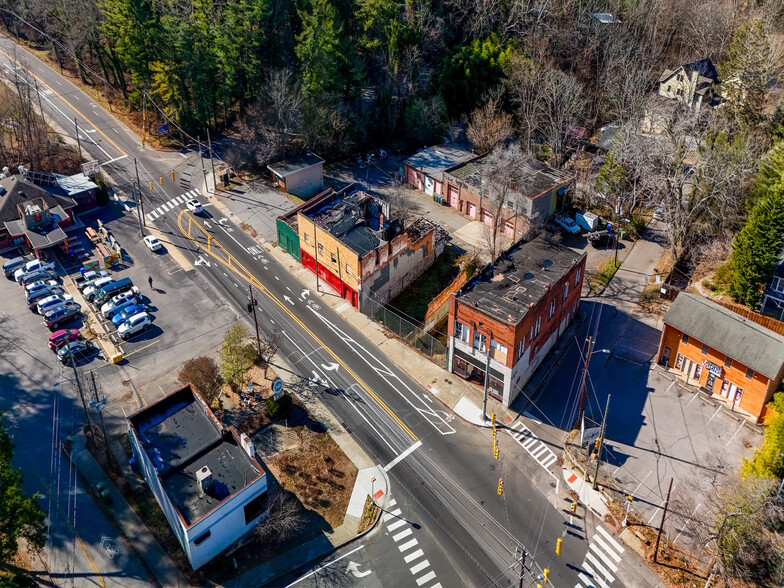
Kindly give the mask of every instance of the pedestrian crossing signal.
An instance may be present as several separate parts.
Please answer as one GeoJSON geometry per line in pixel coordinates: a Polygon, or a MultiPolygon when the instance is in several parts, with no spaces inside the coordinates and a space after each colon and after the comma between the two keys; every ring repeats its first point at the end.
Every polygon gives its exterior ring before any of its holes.
{"type": "Polygon", "coordinates": [[[498,494],[500,497],[503,493],[503,482],[502,478],[499,478],[498,489],[498,494]]]}
{"type": "Polygon", "coordinates": [[[577,511],[578,503],[576,499],[574,499],[571,504],[571,512],[575,515],[577,511]]]}

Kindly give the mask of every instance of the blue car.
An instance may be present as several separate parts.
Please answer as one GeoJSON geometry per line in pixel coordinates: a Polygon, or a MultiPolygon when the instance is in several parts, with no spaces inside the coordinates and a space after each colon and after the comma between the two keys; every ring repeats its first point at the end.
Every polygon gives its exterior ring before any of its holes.
{"type": "Polygon", "coordinates": [[[112,322],[115,327],[117,327],[127,320],[129,318],[145,310],[145,305],[141,304],[135,304],[125,308],[119,313],[112,317],[112,322]]]}

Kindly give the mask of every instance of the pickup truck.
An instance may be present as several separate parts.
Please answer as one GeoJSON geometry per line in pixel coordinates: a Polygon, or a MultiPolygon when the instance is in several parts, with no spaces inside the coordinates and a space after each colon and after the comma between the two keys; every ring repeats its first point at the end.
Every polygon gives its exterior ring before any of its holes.
{"type": "Polygon", "coordinates": [[[19,282],[25,274],[39,270],[48,270],[55,271],[55,264],[52,262],[47,262],[36,259],[26,263],[20,268],[15,271],[14,276],[15,281],[19,282]]]}
{"type": "Polygon", "coordinates": [[[560,215],[555,217],[554,221],[558,225],[565,231],[569,233],[575,235],[581,232],[581,228],[577,225],[573,219],[566,215],[560,215]]]}
{"type": "Polygon", "coordinates": [[[79,290],[82,291],[91,284],[98,279],[108,277],[108,272],[102,270],[100,271],[87,271],[82,275],[73,279],[74,283],[79,290]]]}

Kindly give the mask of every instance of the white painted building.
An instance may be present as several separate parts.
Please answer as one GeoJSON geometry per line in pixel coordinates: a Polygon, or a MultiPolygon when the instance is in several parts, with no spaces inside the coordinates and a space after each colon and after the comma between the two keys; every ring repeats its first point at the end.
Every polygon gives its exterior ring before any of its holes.
{"type": "Polygon", "coordinates": [[[267,481],[264,471],[256,459],[253,445],[244,434],[241,439],[232,428],[223,428],[190,384],[145,407],[127,419],[132,449],[140,470],[186,554],[194,570],[200,568],[241,538],[263,519],[267,510],[267,481]]]}

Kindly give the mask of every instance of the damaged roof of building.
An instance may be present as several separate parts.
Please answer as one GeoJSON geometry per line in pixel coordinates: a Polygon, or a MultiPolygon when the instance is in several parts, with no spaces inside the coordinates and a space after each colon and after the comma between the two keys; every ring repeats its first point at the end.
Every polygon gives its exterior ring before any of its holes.
{"type": "Polygon", "coordinates": [[[551,241],[542,235],[529,242],[515,245],[481,270],[479,274],[470,280],[457,292],[456,297],[460,303],[473,306],[482,312],[500,321],[515,325],[524,318],[529,308],[540,300],[548,290],[581,261],[586,254],[579,254],[560,244],[551,241]]]}
{"type": "Polygon", "coordinates": [[[439,181],[442,181],[444,171],[461,163],[467,162],[476,157],[474,153],[451,145],[444,144],[427,148],[417,153],[404,161],[404,164],[421,172],[439,181]]]}
{"type": "MultiPolygon", "coordinates": [[[[513,188],[517,192],[529,198],[534,198],[560,185],[572,180],[573,176],[550,166],[535,159],[530,158],[521,170],[521,178],[513,188]]],[[[487,160],[485,155],[446,171],[448,174],[478,192],[481,188],[485,164],[487,160]]]]}
{"type": "Polygon", "coordinates": [[[682,291],[673,302],[663,319],[666,324],[702,342],[754,370],[770,378],[776,378],[784,360],[784,337],[703,297],[682,291]]]}
{"type": "Polygon", "coordinates": [[[256,461],[239,445],[233,431],[221,428],[190,386],[186,386],[145,407],[130,417],[129,421],[153,465],[171,501],[178,510],[186,524],[190,526],[219,505],[222,501],[238,492],[263,474],[256,461]],[[208,467],[212,475],[212,487],[203,493],[195,473],[204,466],[208,467]]]}

